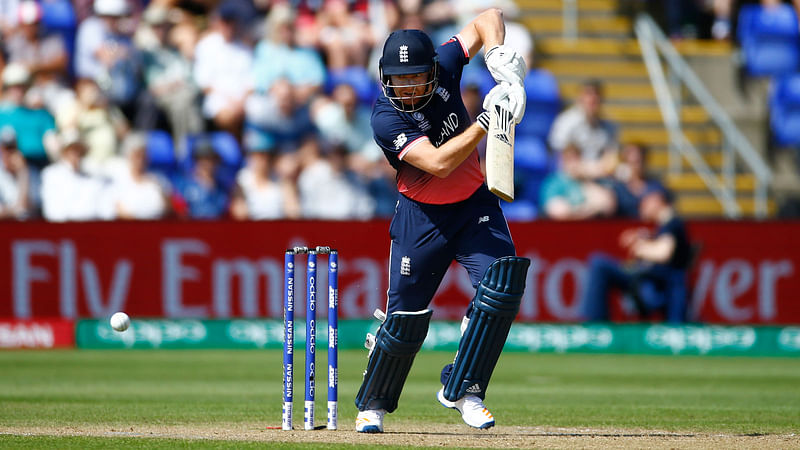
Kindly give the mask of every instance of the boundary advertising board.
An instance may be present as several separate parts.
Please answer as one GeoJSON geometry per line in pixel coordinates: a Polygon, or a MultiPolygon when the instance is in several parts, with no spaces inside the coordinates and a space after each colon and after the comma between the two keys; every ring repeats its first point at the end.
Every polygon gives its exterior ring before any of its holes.
{"type": "MultiPolygon", "coordinates": [[[[42,223],[4,223],[0,225],[0,317],[26,319],[38,317],[101,318],[123,309],[134,317],[192,318],[280,317],[282,313],[283,251],[293,245],[329,245],[340,250],[340,313],[343,318],[364,318],[385,305],[389,242],[387,221],[354,222],[175,222],[42,223]]],[[[703,246],[692,272],[692,296],[689,300],[690,320],[724,324],[800,324],[800,225],[784,222],[718,222],[689,223],[691,238],[703,246]]],[[[636,223],[612,221],[563,223],[541,222],[510,224],[518,253],[533,260],[519,316],[519,321],[572,322],[580,320],[580,301],[589,255],[599,251],[623,258],[616,241],[620,232],[636,223]]],[[[446,276],[432,306],[437,319],[459,320],[474,291],[464,270],[454,265],[446,276]]],[[[627,302],[614,300],[612,319],[622,321],[638,319],[627,302]]],[[[297,316],[304,316],[301,304],[297,316]]]]}

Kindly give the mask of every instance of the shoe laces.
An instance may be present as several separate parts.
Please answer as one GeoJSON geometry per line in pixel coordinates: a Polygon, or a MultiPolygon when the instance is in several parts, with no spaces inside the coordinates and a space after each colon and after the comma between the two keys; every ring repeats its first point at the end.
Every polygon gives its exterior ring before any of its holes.
{"type": "Polygon", "coordinates": [[[473,395],[469,395],[464,398],[462,406],[464,410],[476,411],[481,412],[488,416],[492,416],[479,397],[473,395]]]}
{"type": "Polygon", "coordinates": [[[385,415],[386,411],[382,409],[376,410],[368,410],[359,412],[359,419],[365,419],[371,422],[374,421],[378,421],[382,420],[383,416],[385,415]]]}

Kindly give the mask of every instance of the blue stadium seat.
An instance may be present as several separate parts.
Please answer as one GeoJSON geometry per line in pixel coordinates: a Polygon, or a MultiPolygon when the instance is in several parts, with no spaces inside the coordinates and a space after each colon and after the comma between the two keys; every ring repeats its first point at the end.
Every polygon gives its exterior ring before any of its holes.
{"type": "Polygon", "coordinates": [[[535,220],[538,214],[538,209],[535,202],[529,201],[531,200],[517,198],[514,202],[508,203],[510,202],[500,201],[506,219],[511,222],[523,222],[535,220]]]}
{"type": "Polygon", "coordinates": [[[326,80],[325,91],[330,94],[336,86],[340,84],[348,84],[353,87],[359,99],[359,101],[367,105],[372,105],[377,98],[379,91],[379,86],[376,80],[369,74],[364,67],[353,66],[342,69],[330,70],[326,80]]]}
{"type": "Polygon", "coordinates": [[[508,212],[515,215],[516,220],[530,220],[535,218],[539,199],[539,192],[542,182],[548,173],[553,170],[553,162],[543,138],[532,136],[520,136],[515,139],[515,195],[517,200],[513,203],[524,202],[517,206],[511,207],[508,212]],[[532,218],[524,214],[533,214],[532,218]]]}
{"type": "Polygon", "coordinates": [[[150,169],[169,176],[177,167],[177,162],[174,151],[172,136],[167,132],[163,130],[152,130],[147,133],[147,152],[150,169]]]}
{"type": "Polygon", "coordinates": [[[227,132],[220,131],[210,133],[210,137],[212,144],[220,156],[222,164],[225,165],[237,168],[237,169],[241,167],[243,162],[243,156],[239,144],[234,136],[227,132]]]}
{"type": "Polygon", "coordinates": [[[516,181],[515,186],[516,198],[519,200],[525,200],[530,202],[534,205],[538,205],[540,200],[540,191],[543,183],[549,172],[547,171],[536,171],[536,172],[524,170],[515,171],[515,177],[516,181]]]}
{"type": "Polygon", "coordinates": [[[758,5],[744,5],[740,11],[737,33],[743,50],[745,68],[750,75],[757,76],[777,76],[789,74],[795,71],[800,63],[800,34],[797,15],[792,6],[784,4],[767,8],[758,5]]]}
{"type": "Polygon", "coordinates": [[[774,85],[770,97],[770,126],[772,133],[774,142],[780,146],[788,146],[800,148],[800,74],[794,74],[777,80],[774,85]]]}
{"type": "Polygon", "coordinates": [[[77,28],[77,20],[74,8],[69,0],[41,0],[42,14],[42,26],[49,32],[57,33],[62,36],[70,59],[69,69],[71,74],[73,67],[71,63],[74,52],[76,30],[77,28]]]}
{"type": "Polygon", "coordinates": [[[216,131],[204,134],[187,136],[186,147],[186,155],[182,163],[183,168],[188,171],[191,170],[194,164],[193,159],[194,148],[198,140],[203,139],[209,139],[220,158],[220,165],[218,171],[218,176],[219,180],[226,188],[230,188],[235,180],[236,174],[243,164],[244,160],[241,149],[235,137],[229,133],[224,131],[216,131]]]}
{"type": "Polygon", "coordinates": [[[561,109],[561,101],[557,79],[549,71],[542,69],[532,69],[527,75],[525,81],[525,87],[527,98],[526,111],[522,121],[517,127],[516,132],[518,136],[534,136],[542,138],[546,138],[553,122],[561,109]]]}
{"type": "Polygon", "coordinates": [[[487,69],[476,64],[470,64],[465,66],[462,73],[461,84],[462,89],[470,85],[474,85],[477,86],[482,96],[484,96],[494,87],[496,83],[487,69]]]}
{"type": "Polygon", "coordinates": [[[551,164],[548,150],[543,138],[532,136],[523,136],[515,136],[514,156],[515,168],[536,171],[549,170],[551,164]]]}

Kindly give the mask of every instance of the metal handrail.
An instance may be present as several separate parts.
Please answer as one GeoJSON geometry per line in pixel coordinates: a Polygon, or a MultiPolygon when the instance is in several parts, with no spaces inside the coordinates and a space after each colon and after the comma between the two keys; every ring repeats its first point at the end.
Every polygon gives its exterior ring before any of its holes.
{"type": "Polygon", "coordinates": [[[723,207],[727,216],[733,218],[740,217],[741,212],[733,194],[735,189],[733,176],[735,169],[734,156],[739,155],[756,177],[755,202],[755,216],[763,219],[767,214],[767,189],[772,178],[770,169],[752,145],[744,136],[727,113],[713,97],[702,82],[666,37],[649,15],[641,13],[635,22],[635,31],[650,78],[653,84],[659,106],[670,136],[671,151],[680,151],[723,207]],[[682,82],[709,114],[711,119],[723,134],[725,157],[725,176],[722,182],[716,177],[696,149],[681,130],[680,116],[665,78],[657,50],[660,52],[670,69],[673,76],[682,82]]]}
{"type": "Polygon", "coordinates": [[[564,0],[562,4],[562,36],[566,41],[574,42],[578,36],[578,11],[577,0],[564,0]]]}

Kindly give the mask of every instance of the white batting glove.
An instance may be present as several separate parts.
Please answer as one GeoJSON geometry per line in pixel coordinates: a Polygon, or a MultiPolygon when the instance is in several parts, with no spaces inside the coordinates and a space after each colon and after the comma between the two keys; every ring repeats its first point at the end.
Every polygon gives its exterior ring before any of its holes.
{"type": "Polygon", "coordinates": [[[514,85],[506,83],[500,83],[490,90],[484,98],[483,107],[485,110],[492,111],[495,105],[499,104],[508,109],[514,118],[516,124],[520,123],[524,115],[526,104],[526,94],[524,88],[519,85],[514,85]]]}
{"type": "Polygon", "coordinates": [[[522,85],[526,72],[526,66],[522,57],[512,48],[506,45],[498,45],[488,50],[485,55],[485,62],[488,69],[495,80],[499,84],[504,82],[513,85],[522,85]]]}

